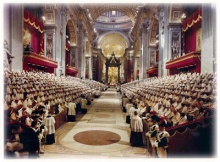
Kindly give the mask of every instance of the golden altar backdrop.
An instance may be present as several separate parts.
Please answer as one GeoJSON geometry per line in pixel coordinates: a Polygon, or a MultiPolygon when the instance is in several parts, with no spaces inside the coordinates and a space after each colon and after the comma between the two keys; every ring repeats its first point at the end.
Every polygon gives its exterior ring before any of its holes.
{"type": "Polygon", "coordinates": [[[108,72],[108,83],[110,83],[110,85],[114,85],[118,83],[118,67],[109,67],[108,72]]]}

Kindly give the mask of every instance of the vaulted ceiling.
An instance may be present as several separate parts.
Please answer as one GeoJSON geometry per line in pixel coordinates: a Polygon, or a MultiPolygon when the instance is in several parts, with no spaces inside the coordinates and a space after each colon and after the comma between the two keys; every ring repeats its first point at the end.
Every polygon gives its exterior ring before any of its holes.
{"type": "Polygon", "coordinates": [[[118,11],[122,12],[128,16],[134,23],[135,19],[136,15],[137,17],[137,12],[141,6],[140,4],[81,4],[82,7],[88,10],[91,14],[92,20],[94,21],[105,12],[110,11],[118,11]]]}
{"type": "Polygon", "coordinates": [[[122,57],[125,51],[125,50],[128,46],[128,44],[123,36],[117,33],[110,33],[112,34],[108,34],[103,37],[100,42],[99,45],[102,50],[103,53],[105,57],[110,57],[113,52],[114,52],[115,56],[118,57],[122,57]]]}
{"type": "Polygon", "coordinates": [[[137,19],[138,14],[143,4],[121,4],[115,4],[109,3],[111,4],[80,4],[80,6],[86,13],[90,20],[94,26],[98,39],[96,41],[97,44],[101,49],[105,57],[108,57],[113,52],[113,50],[116,55],[116,57],[121,57],[125,54],[125,49],[128,48],[129,44],[130,44],[129,39],[129,31],[131,31],[134,26],[137,19]],[[111,22],[101,22],[96,20],[105,13],[109,12],[113,12],[112,11],[120,12],[129,17],[130,21],[120,22],[121,21],[111,22]]]}

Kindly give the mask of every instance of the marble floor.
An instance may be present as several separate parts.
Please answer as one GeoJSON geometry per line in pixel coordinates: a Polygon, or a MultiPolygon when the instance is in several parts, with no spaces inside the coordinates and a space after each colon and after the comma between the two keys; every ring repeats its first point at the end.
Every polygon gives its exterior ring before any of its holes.
{"type": "Polygon", "coordinates": [[[45,153],[40,155],[40,159],[55,159],[59,158],[66,159],[82,159],[117,158],[148,158],[150,157],[149,153],[145,147],[131,147],[129,141],[130,135],[130,131],[129,124],[125,124],[125,115],[121,108],[121,95],[117,93],[115,89],[111,88],[104,92],[103,91],[100,98],[95,99],[89,107],[86,115],[78,114],[77,113],[76,122],[69,122],[65,124],[58,129],[55,134],[55,144],[43,146],[45,153]]]}

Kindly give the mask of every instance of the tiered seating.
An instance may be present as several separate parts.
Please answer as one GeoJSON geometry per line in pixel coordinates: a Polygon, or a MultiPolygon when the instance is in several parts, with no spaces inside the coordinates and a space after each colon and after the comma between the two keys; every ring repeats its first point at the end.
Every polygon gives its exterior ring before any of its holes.
{"type": "Polygon", "coordinates": [[[73,102],[77,105],[76,108],[76,113],[79,112],[78,105],[79,105],[81,113],[81,98],[88,99],[85,101],[90,101],[91,105],[92,92],[103,87],[103,85],[97,82],[90,80],[83,80],[74,77],[56,76],[54,74],[39,72],[29,72],[21,71],[11,72],[7,71],[4,76],[5,82],[5,122],[6,126],[5,127],[8,132],[5,140],[14,142],[12,138],[14,136],[13,131],[11,127],[17,123],[25,125],[28,129],[31,125],[32,121],[41,119],[42,123],[44,123],[44,120],[51,116],[55,118],[56,122],[54,127],[57,128],[66,122],[66,118],[68,109],[68,103],[73,102]]]}
{"type": "Polygon", "coordinates": [[[12,72],[8,74],[8,78],[6,88],[6,95],[5,97],[8,108],[9,107],[15,108],[19,104],[26,108],[31,105],[34,101],[41,102],[50,101],[51,106],[52,105],[64,103],[65,101],[69,102],[70,101],[77,100],[83,94],[85,94],[91,91],[91,88],[85,84],[82,83],[71,77],[65,77],[63,76],[59,77],[52,74],[47,73],[23,72],[12,72]]]}
{"type": "Polygon", "coordinates": [[[105,87],[105,85],[101,83],[94,80],[86,79],[81,80],[82,83],[89,85],[90,88],[92,89],[96,89],[103,90],[105,87]]]}
{"type": "Polygon", "coordinates": [[[56,114],[66,109],[69,102],[73,102],[79,106],[82,96],[87,97],[91,101],[91,95],[94,89],[90,87],[89,83],[92,83],[92,87],[99,88],[103,86],[99,83],[94,81],[85,82],[78,78],[61,76],[55,76],[54,74],[38,72],[33,72],[17,71],[15,72],[5,72],[5,108],[9,113],[7,116],[7,121],[18,121],[25,116],[31,116],[33,111],[37,110],[40,105],[45,106],[47,109],[45,116],[49,113],[50,114],[56,114]]]}
{"type": "Polygon", "coordinates": [[[210,115],[216,106],[216,76],[212,74],[206,73],[204,74],[189,73],[185,74],[181,74],[163,77],[157,78],[149,78],[145,80],[137,82],[128,83],[121,86],[121,92],[138,104],[138,103],[143,102],[151,108],[151,112],[156,112],[157,115],[164,118],[168,124],[168,126],[173,126],[178,124],[182,124],[189,121],[199,119],[204,117],[210,115]]]}
{"type": "MultiPolygon", "coordinates": [[[[136,111],[140,112],[140,116],[142,117],[143,125],[143,141],[147,147],[152,156],[155,156],[157,145],[154,144],[158,142],[156,136],[159,136],[159,132],[156,128],[160,126],[164,126],[166,131],[169,133],[168,156],[186,156],[205,155],[212,156],[214,152],[213,150],[214,146],[213,132],[214,118],[216,107],[216,75],[207,73],[203,74],[189,73],[187,74],[181,74],[157,78],[149,78],[142,81],[125,84],[121,86],[121,90],[122,94],[128,97],[132,101],[133,105],[137,105],[136,111]]],[[[127,113],[126,122],[127,124],[127,117],[132,116],[132,111],[133,107],[131,107],[127,113]]]]}

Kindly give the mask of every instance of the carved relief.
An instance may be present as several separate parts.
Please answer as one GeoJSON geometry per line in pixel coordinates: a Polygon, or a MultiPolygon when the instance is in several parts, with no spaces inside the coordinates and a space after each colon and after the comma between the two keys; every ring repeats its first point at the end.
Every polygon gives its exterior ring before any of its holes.
{"type": "Polygon", "coordinates": [[[172,42],[171,46],[172,52],[172,58],[178,57],[180,52],[180,46],[181,48],[180,41],[180,37],[179,33],[173,33],[172,36],[172,42]]]}
{"type": "Polygon", "coordinates": [[[150,67],[153,67],[155,63],[155,52],[154,51],[150,51],[150,67]]]}
{"type": "Polygon", "coordinates": [[[44,14],[45,18],[46,18],[44,23],[47,24],[55,24],[55,16],[54,7],[50,5],[46,5],[44,9],[44,14]]]}
{"type": "Polygon", "coordinates": [[[171,21],[174,22],[181,22],[181,20],[180,11],[173,11],[172,14],[171,21]]]}
{"type": "Polygon", "coordinates": [[[171,5],[170,14],[170,20],[168,20],[172,23],[181,23],[181,21],[182,9],[180,5],[176,4],[175,5],[171,5]]]}
{"type": "Polygon", "coordinates": [[[46,39],[47,37],[46,42],[46,57],[51,58],[53,58],[53,33],[49,34],[47,34],[47,36],[46,39]]]}

